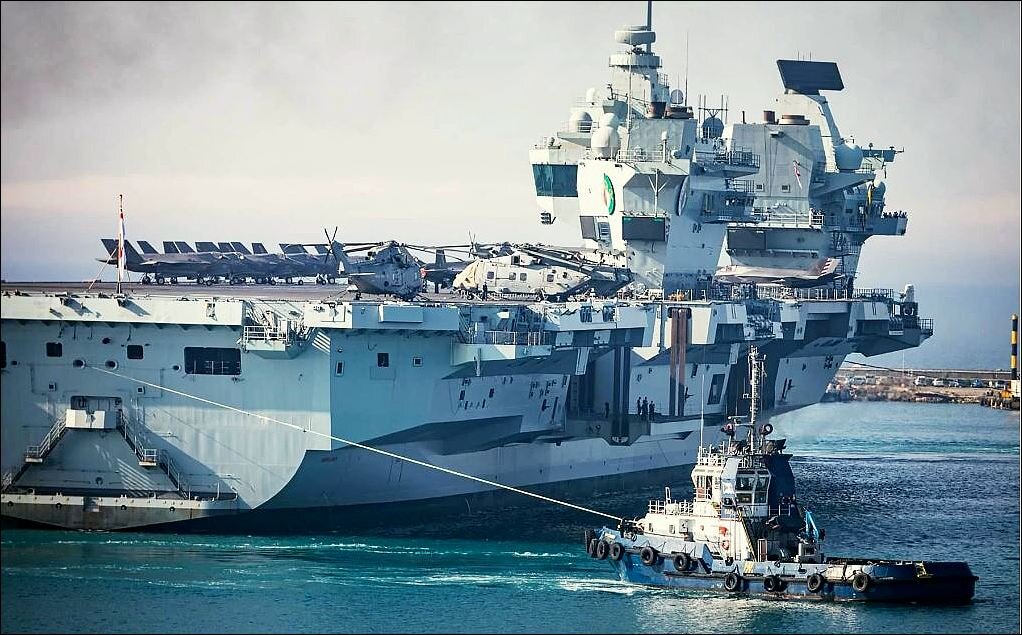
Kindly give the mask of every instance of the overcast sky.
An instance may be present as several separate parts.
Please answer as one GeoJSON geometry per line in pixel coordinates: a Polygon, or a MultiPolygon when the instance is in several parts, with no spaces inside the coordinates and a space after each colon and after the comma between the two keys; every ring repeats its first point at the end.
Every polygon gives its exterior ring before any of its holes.
{"type": "MultiPolygon", "coordinates": [[[[589,87],[606,84],[614,28],[645,21],[645,2],[413,4],[2,4],[2,248],[0,262],[4,279],[83,279],[96,274],[101,237],[115,234],[117,194],[124,193],[129,239],[314,242],[328,225],[350,242],[392,238],[418,243],[463,242],[471,230],[481,239],[577,244],[576,226],[539,226],[527,151],[534,142],[564,125],[570,105],[589,87]]],[[[906,147],[888,173],[888,205],[911,214],[906,237],[870,239],[863,253],[860,284],[896,287],[915,282],[926,314],[942,317],[969,292],[997,300],[989,315],[967,318],[997,327],[1018,303],[1020,191],[1020,11],[1018,3],[791,3],[655,3],[656,50],[671,78],[683,78],[687,37],[690,43],[689,84],[691,96],[728,94],[732,118],[757,117],[781,90],[774,60],[800,55],[838,62],[847,89],[829,96],[842,133],[861,143],[906,147]]]]}

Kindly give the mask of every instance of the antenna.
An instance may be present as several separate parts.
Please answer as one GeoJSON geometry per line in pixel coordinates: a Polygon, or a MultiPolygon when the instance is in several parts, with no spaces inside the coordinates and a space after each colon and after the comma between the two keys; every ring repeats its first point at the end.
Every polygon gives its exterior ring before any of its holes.
{"type": "MultiPolygon", "coordinates": [[[[652,31],[652,0],[647,0],[647,15],[646,26],[647,30],[652,31]]],[[[651,42],[646,43],[646,53],[651,55],[651,42]]]]}
{"type": "Polygon", "coordinates": [[[116,293],[120,294],[122,281],[125,271],[125,233],[123,207],[123,194],[119,194],[119,210],[118,233],[118,247],[117,270],[117,278],[116,293]]]}
{"type": "Polygon", "coordinates": [[[687,103],[689,93],[688,89],[689,67],[689,32],[690,31],[686,30],[686,44],[685,67],[684,96],[684,105],[688,106],[688,101],[687,103]]]}

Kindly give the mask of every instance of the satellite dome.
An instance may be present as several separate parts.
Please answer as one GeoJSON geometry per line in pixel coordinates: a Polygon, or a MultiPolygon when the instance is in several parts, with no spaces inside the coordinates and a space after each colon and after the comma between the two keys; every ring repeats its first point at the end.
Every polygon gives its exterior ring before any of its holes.
{"type": "Polygon", "coordinates": [[[722,135],[724,128],[723,122],[715,115],[710,115],[702,122],[702,128],[703,136],[707,138],[718,138],[722,135]]]}
{"type": "Polygon", "coordinates": [[[618,117],[613,113],[604,113],[600,119],[600,125],[593,134],[591,142],[591,147],[596,157],[601,158],[612,158],[620,148],[620,136],[618,132],[618,117]]]}
{"type": "Polygon", "coordinates": [[[573,112],[569,119],[569,130],[573,132],[588,133],[592,131],[592,116],[587,112],[583,110],[573,112]]]}
{"type": "Polygon", "coordinates": [[[845,142],[835,147],[835,160],[839,171],[853,171],[857,170],[861,167],[863,159],[863,152],[860,146],[853,143],[845,142]]]}

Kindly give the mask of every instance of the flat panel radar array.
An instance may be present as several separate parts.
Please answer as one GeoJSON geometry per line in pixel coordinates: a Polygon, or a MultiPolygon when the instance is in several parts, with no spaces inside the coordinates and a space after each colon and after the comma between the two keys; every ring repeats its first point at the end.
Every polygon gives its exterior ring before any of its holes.
{"type": "Polygon", "coordinates": [[[802,94],[818,94],[820,90],[843,90],[844,86],[836,62],[821,62],[794,60],[777,60],[778,69],[785,89],[802,94]]]}

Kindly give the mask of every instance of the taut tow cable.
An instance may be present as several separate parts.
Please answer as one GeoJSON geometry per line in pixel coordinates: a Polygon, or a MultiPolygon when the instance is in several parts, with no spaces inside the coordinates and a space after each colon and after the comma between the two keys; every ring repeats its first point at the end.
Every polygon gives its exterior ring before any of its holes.
{"type": "Polygon", "coordinates": [[[395,459],[463,478],[551,503],[622,522],[623,518],[511,486],[448,468],[432,464],[329,434],[305,428],[298,425],[221,403],[101,368],[85,365],[90,369],[142,385],[259,419],[269,423],[275,423],[305,433],[327,438],[351,446],[395,459]]]}

